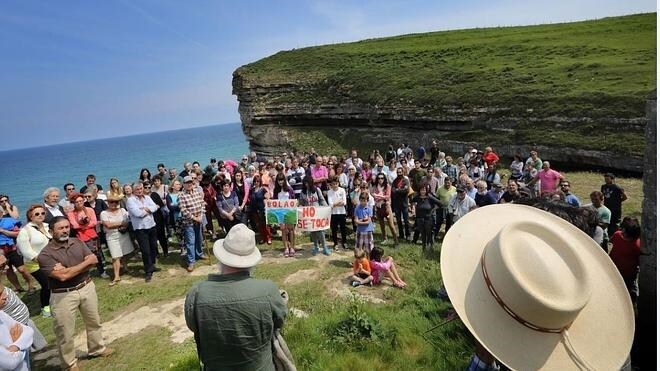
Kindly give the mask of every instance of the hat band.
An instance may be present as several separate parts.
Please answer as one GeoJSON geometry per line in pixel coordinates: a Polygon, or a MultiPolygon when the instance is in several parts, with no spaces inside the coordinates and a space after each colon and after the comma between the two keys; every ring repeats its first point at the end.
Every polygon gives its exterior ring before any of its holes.
{"type": "Polygon", "coordinates": [[[561,333],[571,325],[569,324],[561,328],[547,328],[536,325],[524,319],[514,312],[501,298],[494,287],[489,277],[485,263],[485,257],[486,249],[484,249],[480,261],[481,268],[484,279],[487,286],[491,294],[495,299],[496,301],[505,311],[507,313],[518,322],[526,327],[536,331],[548,333],[561,333]]]}

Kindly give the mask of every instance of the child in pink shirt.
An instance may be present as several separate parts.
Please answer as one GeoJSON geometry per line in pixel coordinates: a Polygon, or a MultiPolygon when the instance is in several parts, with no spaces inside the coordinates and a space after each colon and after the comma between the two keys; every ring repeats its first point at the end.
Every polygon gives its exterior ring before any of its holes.
{"type": "Polygon", "coordinates": [[[370,254],[370,263],[371,273],[373,277],[373,283],[376,284],[380,283],[383,277],[387,277],[392,281],[392,285],[399,288],[403,288],[407,285],[400,277],[399,275],[393,259],[390,255],[383,258],[383,249],[379,247],[374,247],[370,254]]]}

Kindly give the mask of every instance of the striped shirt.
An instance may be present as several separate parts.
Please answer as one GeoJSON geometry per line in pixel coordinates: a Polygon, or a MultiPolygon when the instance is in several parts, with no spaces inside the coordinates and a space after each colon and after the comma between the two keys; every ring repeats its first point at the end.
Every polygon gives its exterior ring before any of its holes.
{"type": "Polygon", "coordinates": [[[0,309],[16,321],[27,325],[30,315],[27,307],[15,293],[9,287],[5,287],[4,292],[7,297],[6,305],[0,309]]]}
{"type": "Polygon", "coordinates": [[[203,195],[195,191],[190,192],[182,192],[179,197],[179,205],[181,213],[182,218],[181,219],[183,225],[189,225],[193,224],[193,217],[197,217],[201,216],[204,212],[205,208],[205,203],[203,197],[203,195]]]}

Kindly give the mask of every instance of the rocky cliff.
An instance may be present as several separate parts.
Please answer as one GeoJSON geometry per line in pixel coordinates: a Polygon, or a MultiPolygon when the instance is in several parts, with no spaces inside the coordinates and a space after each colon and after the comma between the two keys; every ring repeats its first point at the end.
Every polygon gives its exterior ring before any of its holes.
{"type": "Polygon", "coordinates": [[[591,127],[592,132],[584,135],[601,135],[595,127],[604,128],[614,134],[618,131],[638,133],[641,141],[647,120],[645,116],[629,118],[609,118],[538,116],[534,115],[534,108],[530,107],[523,116],[509,115],[510,109],[503,107],[480,107],[467,110],[456,107],[428,108],[408,104],[381,106],[343,101],[339,96],[337,104],[289,103],[279,103],[279,96],[293,92],[301,93],[315,88],[294,83],[278,84],[246,84],[239,69],[234,73],[233,90],[239,101],[239,111],[243,129],[252,150],[265,155],[295,150],[308,150],[312,147],[318,150],[330,150],[359,148],[364,151],[375,149],[385,150],[389,144],[406,143],[413,145],[423,144],[428,147],[433,139],[437,139],[442,150],[448,153],[464,153],[469,144],[479,149],[492,144],[503,159],[511,157],[516,153],[526,154],[532,149],[537,149],[544,159],[585,168],[603,168],[635,173],[643,173],[643,155],[582,148],[577,137],[574,145],[552,145],[552,138],[558,135],[576,135],[569,131],[561,132],[562,128],[591,127]],[[542,143],[528,139],[530,128],[540,136],[548,136],[542,143]]]}
{"type": "Polygon", "coordinates": [[[363,153],[375,149],[385,150],[389,144],[429,145],[436,138],[444,152],[463,154],[468,144],[481,148],[491,144],[504,159],[536,148],[544,159],[583,168],[605,168],[628,173],[643,173],[644,133],[646,125],[645,102],[656,84],[656,14],[652,13],[565,24],[435,32],[283,51],[237,69],[233,76],[233,93],[237,96],[243,129],[253,150],[266,155],[283,151],[316,149],[321,152],[341,153],[350,148],[359,148],[363,153]]]}

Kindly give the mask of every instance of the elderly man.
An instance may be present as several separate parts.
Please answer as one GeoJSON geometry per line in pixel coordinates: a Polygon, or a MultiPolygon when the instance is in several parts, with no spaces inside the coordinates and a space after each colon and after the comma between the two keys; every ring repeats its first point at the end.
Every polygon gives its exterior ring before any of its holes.
{"type": "Polygon", "coordinates": [[[50,187],[45,190],[43,194],[44,200],[44,205],[46,212],[44,223],[48,223],[56,216],[64,216],[64,212],[63,208],[58,204],[60,193],[58,188],[54,187],[50,187]]]}
{"type": "Polygon", "coordinates": [[[144,185],[140,182],[133,183],[133,195],[127,199],[127,208],[130,216],[130,220],[134,230],[137,241],[141,251],[145,275],[145,281],[149,283],[152,279],[153,273],[161,269],[155,268],[157,249],[157,235],[156,226],[153,213],[160,212],[159,206],[155,204],[151,197],[145,197],[144,192],[144,185]]]}
{"type": "Polygon", "coordinates": [[[473,198],[467,196],[467,189],[463,186],[460,185],[456,187],[456,193],[450,199],[448,205],[448,213],[452,215],[453,219],[452,225],[469,212],[477,208],[477,206],[473,198]]]}
{"type": "Polygon", "coordinates": [[[163,180],[163,184],[168,185],[166,186],[171,187],[175,180],[176,181],[182,182],[183,178],[179,176],[178,176],[176,168],[170,168],[168,171],[167,175],[162,178],[163,180]]]}
{"type": "Polygon", "coordinates": [[[181,213],[181,222],[187,253],[187,271],[192,272],[194,268],[194,263],[199,259],[208,260],[208,257],[204,256],[202,248],[203,239],[201,229],[203,216],[205,209],[205,203],[203,195],[193,189],[194,184],[192,177],[188,176],[184,178],[184,190],[179,197],[179,205],[181,213]]]}
{"type": "Polygon", "coordinates": [[[209,274],[208,280],[197,283],[187,294],[184,308],[187,326],[194,334],[199,358],[204,370],[274,370],[272,340],[276,330],[282,327],[287,313],[287,307],[275,283],[269,280],[255,279],[251,277],[251,271],[261,259],[261,255],[255,244],[255,234],[243,224],[237,224],[230,230],[225,239],[216,241],[213,249],[215,257],[219,260],[220,274],[209,274]]]}
{"type": "Polygon", "coordinates": [[[64,370],[78,370],[74,339],[76,330],[75,325],[76,312],[79,310],[86,328],[88,357],[106,357],[113,353],[112,349],[106,347],[103,340],[100,317],[98,310],[98,301],[94,283],[89,274],[89,269],[97,264],[97,258],[88,248],[85,244],[76,238],[69,237],[70,224],[67,218],[58,216],[52,219],[49,226],[53,238],[44,248],[37,257],[40,267],[48,277],[48,281],[51,292],[50,304],[54,323],[54,330],[59,351],[61,366],[64,370]]]}

